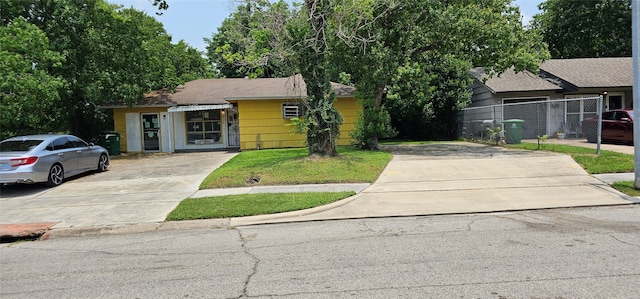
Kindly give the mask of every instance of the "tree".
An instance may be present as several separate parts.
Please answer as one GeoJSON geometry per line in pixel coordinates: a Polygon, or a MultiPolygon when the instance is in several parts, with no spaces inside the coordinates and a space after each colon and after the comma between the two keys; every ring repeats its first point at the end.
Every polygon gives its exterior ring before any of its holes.
{"type": "Polygon", "coordinates": [[[118,15],[123,17],[130,22],[134,27],[139,29],[143,39],[141,47],[146,53],[147,61],[144,61],[144,74],[147,90],[153,90],[174,87],[187,81],[203,78],[211,78],[216,76],[212,66],[205,60],[197,50],[181,40],[176,44],[171,43],[172,38],[165,30],[163,24],[145,13],[131,8],[118,10],[118,15]]]}
{"type": "Polygon", "coordinates": [[[547,0],[538,6],[542,12],[534,17],[533,29],[539,31],[548,45],[552,58],[619,57],[632,56],[631,17],[631,0],[593,0],[585,1],[563,0],[547,0]]]}
{"type": "Polygon", "coordinates": [[[306,84],[305,116],[302,121],[306,131],[306,140],[310,155],[332,156],[337,154],[336,148],[342,117],[334,107],[335,97],[330,80],[328,53],[331,49],[328,42],[331,30],[329,21],[333,11],[331,0],[305,0],[300,10],[290,9],[284,1],[272,3],[266,0],[248,1],[243,5],[239,6],[239,10],[224,22],[218,33],[209,40],[209,56],[221,68],[221,72],[228,76],[248,76],[252,77],[273,76],[290,76],[297,73],[301,74],[306,84]]]}
{"type": "Polygon", "coordinates": [[[207,56],[210,62],[215,65],[223,77],[231,78],[252,77],[281,77],[291,75],[292,71],[291,66],[279,50],[288,47],[287,37],[282,35],[285,27],[298,12],[290,9],[288,4],[282,0],[272,3],[265,0],[247,1],[243,4],[238,5],[235,12],[225,19],[217,32],[210,38],[204,39],[207,43],[207,56]]]}
{"type": "MultiPolygon", "coordinates": [[[[361,146],[376,149],[379,136],[393,133],[388,124],[388,114],[384,109],[383,102],[387,96],[395,94],[395,101],[416,100],[428,121],[433,122],[439,119],[434,113],[451,115],[468,100],[468,93],[463,91],[452,95],[448,88],[459,89],[470,80],[461,70],[472,65],[479,65],[498,73],[512,67],[517,71],[528,69],[537,71],[538,63],[549,56],[544,44],[539,42],[535,33],[523,31],[519,10],[510,5],[511,0],[464,0],[442,1],[431,0],[411,1],[383,0],[305,0],[299,13],[286,25],[281,25],[263,22],[251,28],[244,36],[250,36],[254,44],[268,44],[268,47],[245,47],[249,52],[232,53],[234,58],[250,57],[261,66],[275,58],[292,63],[293,69],[303,74],[308,86],[308,139],[311,153],[332,154],[330,139],[337,135],[338,118],[331,109],[334,98],[328,81],[330,77],[336,78],[340,72],[338,66],[344,67],[355,83],[364,106],[362,131],[356,135],[361,146]],[[447,76],[455,75],[457,78],[435,78],[428,70],[447,76]],[[445,63],[441,68],[429,67],[434,64],[445,63]]],[[[269,1],[245,1],[268,6],[269,1]]]]}
{"type": "Polygon", "coordinates": [[[58,124],[57,131],[69,131],[84,138],[90,138],[102,130],[112,127],[112,123],[106,115],[99,112],[97,106],[119,102],[134,106],[143,97],[144,93],[155,89],[174,88],[188,78],[209,77],[213,75],[212,69],[195,49],[190,48],[185,44],[172,45],[170,36],[166,32],[161,23],[141,12],[131,9],[122,10],[117,6],[109,4],[104,0],[59,0],[55,1],[41,0],[0,0],[0,25],[6,26],[15,18],[22,17],[45,33],[49,40],[50,50],[64,54],[65,62],[57,67],[46,67],[43,71],[49,75],[63,79],[65,84],[59,88],[60,100],[51,108],[67,123],[58,124]]]}
{"type": "Polygon", "coordinates": [[[0,112],[0,140],[16,135],[20,135],[47,132],[56,132],[60,122],[64,122],[56,108],[60,101],[60,95],[58,91],[64,84],[62,79],[47,73],[47,67],[58,68],[63,60],[63,56],[56,52],[50,50],[49,41],[44,32],[34,25],[30,24],[22,17],[14,18],[7,26],[0,27],[0,100],[2,108],[0,112]]]}
{"type": "Polygon", "coordinates": [[[337,156],[336,143],[340,133],[339,129],[343,121],[342,117],[333,105],[336,99],[327,70],[328,61],[326,53],[330,50],[328,42],[328,20],[331,15],[331,0],[305,0],[304,5],[309,27],[296,50],[300,72],[305,80],[307,88],[307,112],[305,116],[307,124],[307,143],[310,155],[317,154],[324,156],[337,156]]]}
{"type": "MultiPolygon", "coordinates": [[[[545,46],[534,33],[523,30],[518,9],[511,6],[509,0],[479,1],[407,1],[380,0],[371,2],[361,1],[350,7],[345,7],[339,21],[342,39],[346,43],[335,53],[340,53],[342,64],[346,65],[364,101],[366,109],[382,110],[386,105],[395,124],[401,126],[401,132],[439,132],[424,137],[446,138],[452,136],[452,119],[459,108],[464,106],[470,97],[466,89],[470,79],[467,73],[471,65],[480,65],[498,73],[512,67],[519,71],[526,69],[537,71],[538,63],[549,56],[545,46]]],[[[377,149],[377,139],[382,136],[360,134],[359,144],[373,149],[377,149]]],[[[363,113],[363,116],[376,115],[382,112],[363,113]]],[[[386,124],[376,124],[369,127],[383,128],[386,124]]],[[[387,119],[378,117],[367,121],[387,119]]]]}

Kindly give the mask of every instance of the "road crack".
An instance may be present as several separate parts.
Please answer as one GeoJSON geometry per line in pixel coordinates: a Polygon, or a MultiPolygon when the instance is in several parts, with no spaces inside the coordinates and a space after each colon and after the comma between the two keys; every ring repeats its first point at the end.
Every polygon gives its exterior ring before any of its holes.
{"type": "Polygon", "coordinates": [[[618,242],[624,244],[640,248],[640,245],[638,244],[628,242],[620,239],[611,234],[608,234],[606,235],[618,242]]]}
{"type": "Polygon", "coordinates": [[[250,273],[245,279],[242,291],[238,298],[248,298],[247,291],[249,285],[253,276],[257,273],[258,266],[261,260],[253,253],[251,251],[247,246],[248,242],[254,239],[257,235],[256,233],[245,236],[239,229],[235,229],[238,233],[240,239],[242,243],[241,247],[246,255],[250,257],[253,261],[253,265],[250,273]]]}

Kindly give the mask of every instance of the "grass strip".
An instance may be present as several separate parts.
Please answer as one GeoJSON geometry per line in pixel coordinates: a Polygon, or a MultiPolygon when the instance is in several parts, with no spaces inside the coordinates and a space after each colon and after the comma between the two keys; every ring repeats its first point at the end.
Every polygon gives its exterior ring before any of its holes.
{"type": "Polygon", "coordinates": [[[393,156],[389,153],[380,151],[372,151],[356,150],[349,146],[338,147],[339,157],[328,157],[308,156],[307,148],[278,149],[243,151],[214,171],[201,183],[200,189],[236,187],[243,187],[256,184],[263,185],[284,185],[307,184],[336,183],[373,183],[393,156]]]}
{"type": "Polygon", "coordinates": [[[617,190],[621,192],[630,196],[640,196],[640,190],[636,190],[634,186],[634,181],[624,181],[620,182],[615,182],[610,186],[617,190]]]}
{"type": "Polygon", "coordinates": [[[182,201],[165,219],[168,221],[223,218],[249,216],[265,214],[271,214],[306,209],[331,203],[346,198],[355,194],[355,192],[311,192],[309,193],[272,193],[250,194],[233,195],[213,197],[197,198],[189,198],[182,201]]]}
{"type": "MultiPolygon", "coordinates": [[[[596,150],[594,149],[576,146],[553,144],[541,144],[540,150],[562,153],[571,155],[574,160],[584,169],[591,174],[614,173],[619,173],[634,172],[634,155],[626,154],[605,150],[601,150],[600,156],[595,154],[596,150]]],[[[538,150],[538,145],[535,143],[524,143],[520,144],[509,144],[504,147],[511,148],[534,150],[538,150]]]]}

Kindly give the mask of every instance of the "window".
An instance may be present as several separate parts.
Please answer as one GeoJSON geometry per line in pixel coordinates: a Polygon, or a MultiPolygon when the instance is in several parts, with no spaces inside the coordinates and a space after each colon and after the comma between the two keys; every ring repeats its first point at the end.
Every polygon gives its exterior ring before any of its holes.
{"type": "Polygon", "coordinates": [[[66,137],[62,137],[55,139],[53,142],[48,145],[46,149],[51,151],[54,150],[60,150],[70,148],[72,148],[71,141],[70,143],[66,137]]]}
{"type": "Polygon", "coordinates": [[[220,110],[208,110],[204,111],[185,111],[186,118],[187,144],[208,144],[219,143],[221,140],[221,131],[220,110]]]}
{"type": "Polygon", "coordinates": [[[614,120],[614,112],[605,112],[604,114],[603,112],[602,119],[605,120],[614,120]]]}
{"type": "Polygon", "coordinates": [[[299,103],[284,103],[283,102],[282,107],[283,118],[286,119],[296,118],[301,116],[303,115],[302,110],[302,105],[299,103]]]}
{"type": "Polygon", "coordinates": [[[19,140],[17,141],[5,141],[1,143],[0,144],[0,150],[3,152],[18,152],[25,151],[25,152],[30,150],[34,147],[39,145],[44,140],[19,140]]]}
{"type": "Polygon", "coordinates": [[[88,147],[88,144],[87,144],[83,141],[77,138],[73,137],[69,137],[69,142],[71,143],[71,147],[77,148],[82,147],[88,147]]]}

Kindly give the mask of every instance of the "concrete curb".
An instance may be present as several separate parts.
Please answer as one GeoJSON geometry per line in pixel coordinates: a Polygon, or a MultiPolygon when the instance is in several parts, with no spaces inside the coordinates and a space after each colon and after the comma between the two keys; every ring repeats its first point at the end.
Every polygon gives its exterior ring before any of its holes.
{"type": "Polygon", "coordinates": [[[360,194],[355,195],[323,206],[297,211],[285,212],[276,214],[260,215],[243,217],[211,219],[160,222],[148,223],[114,224],[115,225],[69,228],[58,228],[50,229],[39,238],[42,240],[69,237],[75,237],[140,233],[152,231],[190,229],[213,229],[232,228],[237,226],[241,226],[245,223],[266,222],[290,218],[315,214],[342,206],[347,204],[358,198],[360,194]]]}

